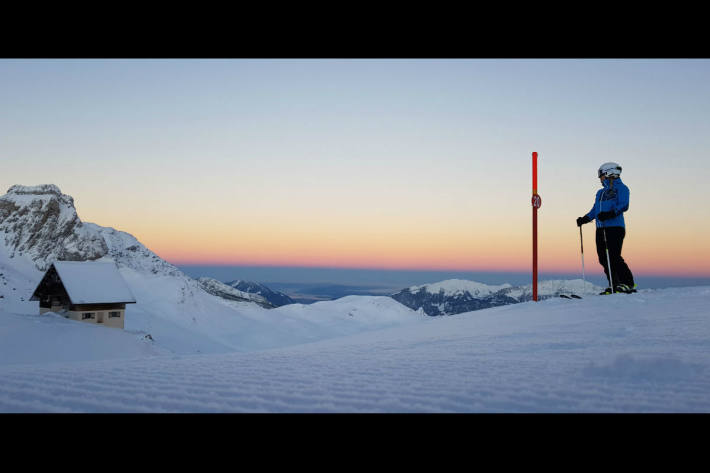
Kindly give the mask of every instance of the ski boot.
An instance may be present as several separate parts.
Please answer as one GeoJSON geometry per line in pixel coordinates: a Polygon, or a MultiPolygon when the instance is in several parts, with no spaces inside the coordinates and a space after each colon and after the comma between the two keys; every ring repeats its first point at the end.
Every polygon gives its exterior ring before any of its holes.
{"type": "Polygon", "coordinates": [[[604,291],[599,293],[599,295],[605,295],[612,294],[613,292],[611,287],[609,287],[604,290],[604,291]]]}
{"type": "Polygon", "coordinates": [[[620,284],[615,287],[615,292],[630,294],[637,291],[636,290],[635,288],[636,287],[632,288],[625,284],[620,284]]]}

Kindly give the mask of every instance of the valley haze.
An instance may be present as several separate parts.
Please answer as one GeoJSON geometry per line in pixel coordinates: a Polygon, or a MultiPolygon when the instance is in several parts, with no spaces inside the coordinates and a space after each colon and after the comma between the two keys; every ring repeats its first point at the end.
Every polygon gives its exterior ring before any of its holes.
{"type": "MultiPolygon", "coordinates": [[[[237,279],[249,280],[259,282],[271,288],[293,296],[305,303],[342,297],[348,295],[389,295],[411,286],[431,283],[451,279],[471,280],[493,285],[508,283],[514,285],[522,285],[531,284],[531,272],[495,272],[411,270],[297,267],[182,264],[175,265],[186,274],[194,278],[206,276],[225,282],[237,279]]],[[[636,274],[636,279],[639,287],[648,288],[682,287],[702,285],[710,285],[710,278],[698,277],[661,276],[641,274],[636,274]]],[[[606,281],[600,265],[593,261],[587,263],[586,280],[601,287],[606,281]]],[[[541,273],[538,279],[581,279],[581,267],[579,273],[541,273]]]]}

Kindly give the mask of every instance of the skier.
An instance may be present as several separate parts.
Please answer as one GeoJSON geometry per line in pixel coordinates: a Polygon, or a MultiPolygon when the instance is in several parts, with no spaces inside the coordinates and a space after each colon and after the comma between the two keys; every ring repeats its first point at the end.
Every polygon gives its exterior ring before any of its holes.
{"type": "Polygon", "coordinates": [[[620,175],[622,168],[618,163],[608,162],[600,166],[598,173],[603,188],[597,192],[594,205],[590,211],[582,217],[577,218],[577,225],[580,226],[596,219],[596,244],[599,261],[609,282],[609,286],[602,294],[610,294],[614,292],[631,293],[637,291],[631,271],[621,255],[622,246],[625,235],[625,223],[623,213],[628,210],[630,192],[627,186],[621,181],[620,175]]]}

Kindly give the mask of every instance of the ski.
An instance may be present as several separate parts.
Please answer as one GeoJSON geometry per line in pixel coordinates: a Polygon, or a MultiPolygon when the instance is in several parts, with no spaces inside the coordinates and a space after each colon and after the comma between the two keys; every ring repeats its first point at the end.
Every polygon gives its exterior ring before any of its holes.
{"type": "Polygon", "coordinates": [[[564,294],[560,294],[561,299],[562,298],[571,299],[582,299],[582,297],[575,294],[568,294],[570,295],[564,294]]]}

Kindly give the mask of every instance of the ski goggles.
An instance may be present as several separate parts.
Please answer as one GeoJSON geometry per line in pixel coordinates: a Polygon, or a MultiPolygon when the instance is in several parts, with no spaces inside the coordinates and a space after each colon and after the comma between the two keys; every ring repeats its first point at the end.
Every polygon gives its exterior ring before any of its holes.
{"type": "MultiPolygon", "coordinates": [[[[607,176],[606,171],[599,170],[598,173],[598,177],[601,178],[607,176]]],[[[619,172],[620,174],[621,170],[620,168],[616,168],[619,172]]]]}

